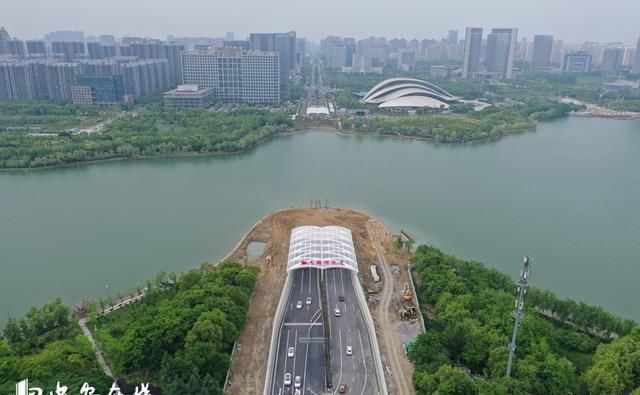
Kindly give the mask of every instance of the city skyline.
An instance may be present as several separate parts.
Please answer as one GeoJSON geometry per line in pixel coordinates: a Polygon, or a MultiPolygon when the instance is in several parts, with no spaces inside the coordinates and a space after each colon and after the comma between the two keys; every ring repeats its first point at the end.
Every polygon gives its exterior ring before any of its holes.
{"type": "Polygon", "coordinates": [[[490,27],[518,27],[520,37],[532,37],[537,34],[550,34],[569,43],[580,43],[585,41],[620,42],[630,45],[636,42],[640,33],[635,16],[640,9],[640,3],[632,0],[611,0],[607,8],[627,10],[614,18],[603,18],[601,12],[586,7],[578,0],[568,0],[561,3],[543,0],[534,4],[518,4],[501,0],[488,0],[480,4],[459,0],[443,4],[427,2],[419,3],[403,0],[390,6],[372,6],[362,0],[346,3],[334,2],[337,8],[328,3],[325,7],[313,9],[313,16],[304,8],[290,0],[263,3],[250,0],[241,0],[230,6],[223,4],[211,5],[192,0],[181,3],[182,10],[197,9],[201,10],[186,17],[176,16],[175,10],[167,7],[158,7],[157,2],[142,1],[133,3],[120,0],[102,4],[93,4],[90,10],[77,0],[63,0],[52,7],[48,3],[33,0],[12,4],[7,14],[8,18],[2,22],[11,35],[24,40],[40,38],[50,31],[63,30],[82,30],[88,35],[110,34],[152,37],[164,39],[167,35],[182,36],[221,36],[230,31],[238,32],[238,38],[253,32],[286,31],[296,30],[299,37],[305,37],[316,42],[328,34],[358,37],[381,36],[390,37],[422,38],[426,37],[445,38],[450,30],[464,31],[467,26],[490,27]],[[571,17],[572,23],[567,23],[567,15],[571,17]],[[262,15],[273,15],[265,20],[262,15]],[[35,8],[42,12],[30,12],[35,8]],[[124,6],[128,12],[121,12],[124,6]]]}

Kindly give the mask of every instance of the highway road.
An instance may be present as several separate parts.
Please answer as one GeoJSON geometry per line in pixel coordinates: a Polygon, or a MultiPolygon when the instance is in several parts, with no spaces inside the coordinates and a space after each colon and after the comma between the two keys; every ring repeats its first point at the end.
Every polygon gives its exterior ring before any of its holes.
{"type": "Polygon", "coordinates": [[[363,314],[357,301],[355,291],[353,287],[352,275],[357,284],[357,274],[347,269],[325,269],[327,292],[327,302],[330,309],[331,347],[332,353],[333,389],[336,394],[339,384],[346,384],[348,394],[365,395],[379,394],[379,386],[376,374],[373,355],[363,314]],[[352,355],[347,355],[346,350],[348,346],[352,348],[352,355]],[[340,317],[336,316],[335,311],[337,307],[340,311],[340,317]],[[340,294],[344,300],[340,301],[340,294]]]}
{"type": "MultiPolygon", "coordinates": [[[[295,269],[288,275],[293,276],[292,289],[287,299],[283,322],[279,330],[275,352],[275,360],[271,386],[271,395],[295,395],[295,376],[301,376],[301,395],[315,395],[325,393],[325,352],[324,343],[325,329],[320,300],[320,269],[311,268],[295,269]],[[292,385],[285,385],[284,378],[286,373],[291,373],[292,385]],[[294,356],[287,356],[289,347],[294,347],[294,356]],[[306,300],[311,297],[311,304],[307,305],[306,300]],[[302,302],[302,307],[298,309],[297,302],[302,302]]],[[[352,277],[358,274],[347,269],[324,269],[331,333],[330,337],[333,393],[338,394],[339,384],[346,384],[348,394],[365,395],[374,395],[379,393],[379,386],[366,325],[353,288],[352,277]],[[352,348],[352,355],[347,355],[346,350],[348,346],[352,348]],[[336,316],[335,311],[337,307],[340,311],[340,316],[336,316]],[[344,301],[339,301],[342,294],[344,301]]]]}
{"type": "Polygon", "coordinates": [[[282,325],[279,330],[278,340],[275,352],[275,360],[271,393],[275,395],[286,395],[295,393],[294,381],[296,376],[301,376],[301,394],[315,395],[323,393],[325,389],[324,330],[320,302],[319,269],[311,268],[305,268],[292,271],[289,275],[294,276],[291,291],[288,297],[282,325]],[[290,372],[292,379],[291,385],[284,385],[284,375],[290,372]],[[294,347],[294,357],[288,357],[288,347],[294,347]],[[303,306],[298,310],[297,305],[299,300],[303,306]],[[309,296],[312,304],[307,305],[306,301],[309,296]]]}

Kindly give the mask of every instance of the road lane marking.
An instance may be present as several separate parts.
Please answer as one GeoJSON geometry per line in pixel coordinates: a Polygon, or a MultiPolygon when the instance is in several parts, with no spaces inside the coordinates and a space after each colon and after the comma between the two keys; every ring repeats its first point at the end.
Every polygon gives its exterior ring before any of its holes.
{"type": "Polygon", "coordinates": [[[337,294],[337,289],[336,285],[335,272],[336,269],[332,269],[333,282],[334,290],[334,294],[337,294]]]}
{"type": "Polygon", "coordinates": [[[285,388],[284,381],[284,374],[286,374],[287,370],[288,355],[289,339],[290,332],[291,331],[287,330],[287,336],[286,340],[285,347],[287,350],[287,354],[285,354],[284,366],[283,369],[283,383],[281,388],[279,389],[282,391],[284,391],[284,386],[285,388]]]}
{"type": "Polygon", "coordinates": [[[284,323],[283,326],[318,326],[323,324],[315,322],[313,323],[311,323],[305,322],[307,323],[284,323]]]}
{"type": "Polygon", "coordinates": [[[362,358],[364,366],[364,370],[365,376],[361,394],[362,395],[365,393],[366,385],[368,376],[364,350],[361,333],[360,334],[360,329],[358,329],[358,335],[360,344],[360,348],[362,356],[362,358]]]}
{"type": "Polygon", "coordinates": [[[340,372],[338,381],[336,389],[333,394],[336,394],[340,384],[342,382],[343,364],[342,342],[341,330],[340,328],[339,331],[339,351],[338,349],[340,356],[340,372]]]}

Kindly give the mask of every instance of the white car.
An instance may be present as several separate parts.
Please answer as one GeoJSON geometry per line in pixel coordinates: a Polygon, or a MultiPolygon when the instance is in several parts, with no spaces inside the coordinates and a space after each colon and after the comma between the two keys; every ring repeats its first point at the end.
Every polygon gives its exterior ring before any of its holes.
{"type": "Polygon", "coordinates": [[[341,316],[341,312],[339,308],[337,306],[334,311],[334,313],[336,317],[340,317],[341,316]]]}
{"type": "Polygon", "coordinates": [[[286,373],[284,377],[284,385],[287,386],[291,385],[291,373],[286,373]]]}
{"type": "Polygon", "coordinates": [[[312,303],[312,299],[311,297],[307,297],[306,300],[306,305],[311,305],[312,303]]]}
{"type": "Polygon", "coordinates": [[[353,353],[352,346],[347,346],[346,349],[346,355],[351,356],[353,353]]]}
{"type": "Polygon", "coordinates": [[[298,301],[296,305],[296,309],[301,309],[302,307],[302,301],[298,301]]]}
{"type": "Polygon", "coordinates": [[[300,376],[296,376],[295,378],[295,382],[294,384],[295,388],[300,388],[301,386],[301,378],[300,376]]]}
{"type": "Polygon", "coordinates": [[[290,357],[294,357],[294,347],[289,347],[288,350],[287,356],[290,357]]]}

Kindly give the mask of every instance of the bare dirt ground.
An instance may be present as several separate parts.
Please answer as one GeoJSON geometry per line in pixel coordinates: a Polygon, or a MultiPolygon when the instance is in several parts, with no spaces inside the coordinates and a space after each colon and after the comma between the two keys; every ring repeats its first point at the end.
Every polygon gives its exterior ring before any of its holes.
{"type": "Polygon", "coordinates": [[[235,356],[232,362],[229,385],[226,390],[226,394],[260,394],[263,390],[270,344],[273,319],[286,277],[286,266],[291,229],[304,225],[324,226],[337,225],[349,228],[353,236],[361,277],[365,287],[365,293],[370,293],[370,308],[375,324],[382,355],[383,365],[388,366],[386,379],[390,394],[413,394],[411,382],[413,367],[402,351],[402,342],[415,337],[420,331],[419,324],[399,320],[398,309],[406,303],[400,294],[403,284],[409,280],[406,270],[409,257],[408,253],[395,247],[393,237],[383,224],[363,213],[345,209],[309,209],[283,210],[270,215],[259,221],[243,240],[230,258],[259,267],[261,271],[254,290],[245,326],[239,338],[235,356]],[[383,251],[387,263],[400,266],[401,273],[398,278],[385,274],[379,263],[378,250],[383,251]],[[247,255],[247,246],[254,241],[266,242],[266,246],[262,256],[250,260],[247,255]],[[378,294],[389,277],[392,281],[388,289],[390,296],[387,310],[381,311],[378,294]],[[370,265],[377,265],[382,283],[375,283],[370,273],[370,265]]]}
{"type": "Polygon", "coordinates": [[[370,244],[376,251],[378,259],[377,266],[378,273],[381,277],[381,284],[374,285],[381,290],[379,296],[374,299],[377,306],[372,312],[380,345],[383,365],[387,374],[386,378],[389,394],[414,394],[411,377],[414,369],[413,364],[409,361],[402,348],[403,343],[416,337],[421,331],[420,325],[415,321],[405,321],[401,320],[398,313],[401,308],[413,305],[413,301],[405,301],[401,292],[405,283],[410,284],[408,273],[409,254],[406,250],[396,247],[393,235],[379,222],[372,220],[367,224],[370,237],[370,244]],[[398,266],[400,272],[397,278],[392,272],[392,266],[398,266]]]}

